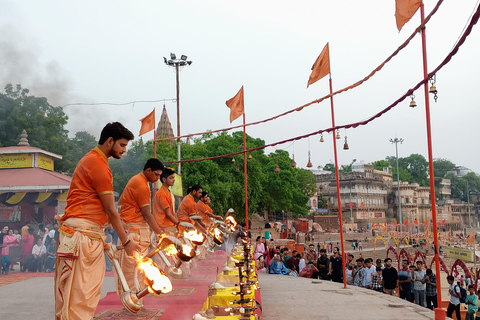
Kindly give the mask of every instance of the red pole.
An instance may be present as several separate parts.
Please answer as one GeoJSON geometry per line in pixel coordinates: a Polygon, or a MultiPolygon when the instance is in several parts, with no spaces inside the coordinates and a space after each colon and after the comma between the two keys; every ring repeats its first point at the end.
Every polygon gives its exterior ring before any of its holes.
{"type": "MultiPolygon", "coordinates": [[[[336,137],[335,132],[332,132],[333,140],[334,156],[335,162],[336,184],[337,195],[338,203],[338,209],[339,223],[341,242],[341,253],[339,253],[342,258],[343,278],[344,286],[346,289],[346,272],[345,268],[344,247],[343,228],[342,219],[341,202],[339,186],[339,178],[338,163],[337,156],[336,137]]],[[[331,108],[332,123],[332,127],[335,127],[334,112],[333,96],[332,95],[333,91],[332,86],[331,72],[329,75],[329,80],[331,108]]]]}
{"type": "Polygon", "coordinates": [[[245,195],[245,212],[246,226],[246,230],[247,232],[249,228],[248,211],[248,195],[247,174],[247,156],[246,149],[247,151],[246,144],[246,140],[245,117],[245,113],[243,113],[243,137],[244,157],[244,175],[245,195]]]}
{"type": "MultiPolygon", "coordinates": [[[[441,286],[438,244],[438,236],[436,212],[436,205],[434,181],[433,159],[432,152],[431,125],[430,119],[429,98],[428,80],[424,84],[426,116],[427,142],[428,150],[429,172],[430,180],[430,193],[432,213],[434,243],[435,249],[434,255],[435,262],[436,278],[437,298],[438,308],[435,309],[435,319],[445,319],[446,317],[445,309],[442,308],[441,286]]],[[[423,70],[424,78],[428,77],[427,65],[426,42],[425,27],[424,25],[421,31],[422,41],[423,65],[423,70]]],[[[421,11],[421,22],[423,25],[424,19],[424,5],[423,1],[420,7],[421,11]]]]}

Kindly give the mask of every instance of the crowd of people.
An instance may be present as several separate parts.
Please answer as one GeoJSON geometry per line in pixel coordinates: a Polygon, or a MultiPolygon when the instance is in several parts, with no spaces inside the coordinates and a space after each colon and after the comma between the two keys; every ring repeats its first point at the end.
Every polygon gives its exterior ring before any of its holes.
{"type": "Polygon", "coordinates": [[[11,261],[18,257],[11,252],[11,247],[22,247],[22,253],[20,257],[21,272],[53,272],[55,267],[56,252],[58,237],[58,224],[38,224],[38,230],[34,229],[33,224],[30,222],[21,228],[20,232],[16,230],[9,229],[9,226],[4,226],[0,235],[1,259],[1,274],[7,274],[14,269],[14,264],[19,262],[11,261]]]}

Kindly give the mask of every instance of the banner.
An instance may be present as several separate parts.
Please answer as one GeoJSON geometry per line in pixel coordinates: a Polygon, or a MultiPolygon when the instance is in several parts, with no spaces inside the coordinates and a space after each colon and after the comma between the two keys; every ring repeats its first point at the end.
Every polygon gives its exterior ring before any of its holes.
{"type": "Polygon", "coordinates": [[[463,260],[461,261],[473,262],[473,251],[472,251],[465,249],[449,247],[446,247],[446,251],[445,249],[447,259],[448,258],[455,259],[463,260]]]}
{"type": "Polygon", "coordinates": [[[0,169],[9,168],[19,168],[32,167],[33,165],[33,159],[32,154],[28,154],[24,153],[26,154],[4,154],[0,155],[0,169]]]}

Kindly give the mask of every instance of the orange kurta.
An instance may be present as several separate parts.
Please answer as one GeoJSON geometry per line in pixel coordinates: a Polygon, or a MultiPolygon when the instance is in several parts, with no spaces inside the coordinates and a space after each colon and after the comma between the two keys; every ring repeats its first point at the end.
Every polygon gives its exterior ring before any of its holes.
{"type": "Polygon", "coordinates": [[[202,201],[198,201],[196,204],[196,208],[198,213],[198,215],[202,217],[202,223],[205,224],[209,224],[210,222],[209,216],[207,215],[208,209],[206,204],[202,201]]]}
{"type": "Polygon", "coordinates": [[[67,205],[65,209],[65,213],[61,220],[65,221],[70,218],[83,218],[102,226],[107,222],[108,217],[104,210],[100,199],[100,195],[109,194],[113,194],[113,179],[106,156],[97,146],[84,156],[77,165],[73,175],[67,200],[67,205]]]}
{"type": "Polygon", "coordinates": [[[188,193],[187,197],[186,195],[180,204],[180,205],[177,212],[177,217],[179,221],[182,221],[192,223],[192,221],[189,217],[189,216],[197,214],[197,209],[195,201],[192,195],[188,193]]]}
{"type": "Polygon", "coordinates": [[[141,172],[131,178],[124,189],[120,199],[121,207],[120,213],[120,217],[126,222],[136,222],[134,223],[142,222],[146,222],[141,212],[141,208],[146,206],[150,206],[150,201],[151,193],[150,189],[148,185],[148,181],[143,172],[141,172]]]}
{"type": "Polygon", "coordinates": [[[171,193],[169,189],[162,185],[162,186],[156,193],[153,202],[153,214],[156,221],[160,228],[166,228],[175,226],[175,224],[169,219],[167,217],[164,210],[170,207],[170,212],[174,215],[174,208],[171,193]]]}

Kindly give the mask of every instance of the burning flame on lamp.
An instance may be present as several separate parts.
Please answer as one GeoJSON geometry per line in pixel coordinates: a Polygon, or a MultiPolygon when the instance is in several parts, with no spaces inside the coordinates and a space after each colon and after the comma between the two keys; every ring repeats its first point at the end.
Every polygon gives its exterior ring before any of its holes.
{"type": "Polygon", "coordinates": [[[201,233],[199,233],[195,228],[194,230],[186,231],[184,233],[184,237],[191,241],[192,242],[197,245],[201,245],[205,240],[205,236],[201,233]]]}
{"type": "Polygon", "coordinates": [[[218,245],[219,245],[223,244],[224,240],[223,239],[223,235],[222,231],[217,228],[216,227],[213,231],[214,242],[218,245]]]}
{"type": "Polygon", "coordinates": [[[173,256],[177,254],[178,252],[178,251],[175,245],[173,244],[171,244],[164,249],[164,253],[168,256],[173,256]]]}
{"type": "Polygon", "coordinates": [[[141,272],[145,274],[146,278],[146,283],[148,287],[148,292],[158,294],[171,292],[173,288],[170,279],[166,276],[162,272],[154,262],[149,258],[141,258],[137,260],[137,266],[141,272]]]}

